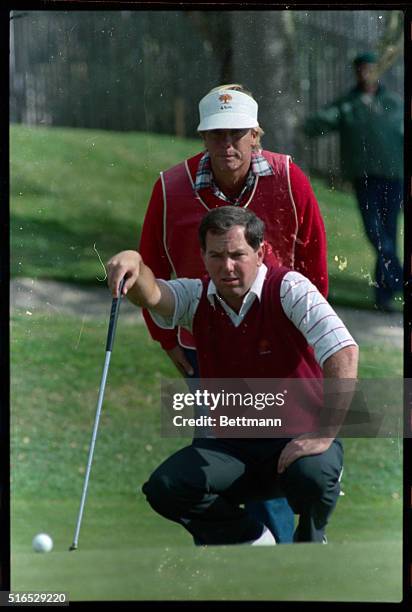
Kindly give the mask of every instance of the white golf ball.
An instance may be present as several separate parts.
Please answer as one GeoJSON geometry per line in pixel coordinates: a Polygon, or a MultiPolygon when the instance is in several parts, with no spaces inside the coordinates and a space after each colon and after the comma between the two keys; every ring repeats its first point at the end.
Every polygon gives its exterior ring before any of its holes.
{"type": "Polygon", "coordinates": [[[51,537],[47,534],[43,533],[39,533],[33,538],[32,545],[35,552],[40,552],[42,553],[51,551],[53,547],[53,542],[51,537]]]}

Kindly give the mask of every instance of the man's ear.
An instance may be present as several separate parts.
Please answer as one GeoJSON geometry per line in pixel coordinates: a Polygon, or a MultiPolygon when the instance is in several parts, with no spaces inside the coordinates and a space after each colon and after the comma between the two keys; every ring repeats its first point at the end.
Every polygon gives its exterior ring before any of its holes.
{"type": "Polygon", "coordinates": [[[263,262],[263,261],[265,254],[265,242],[262,242],[259,247],[257,251],[256,251],[258,259],[258,266],[260,266],[263,262]]]}

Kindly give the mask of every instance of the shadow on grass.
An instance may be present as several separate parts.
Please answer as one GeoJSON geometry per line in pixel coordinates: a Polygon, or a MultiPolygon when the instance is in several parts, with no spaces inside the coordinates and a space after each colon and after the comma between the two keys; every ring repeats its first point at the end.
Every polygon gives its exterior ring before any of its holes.
{"type": "Polygon", "coordinates": [[[330,275],[329,284],[329,292],[328,299],[331,304],[360,308],[361,309],[372,309],[374,306],[374,293],[373,288],[367,279],[345,276],[346,277],[330,275]]]}
{"type": "Polygon", "coordinates": [[[11,221],[11,275],[28,277],[60,280],[68,282],[91,284],[97,284],[95,276],[89,274],[96,262],[96,274],[103,272],[99,257],[105,262],[115,253],[128,248],[136,248],[140,238],[141,226],[138,222],[133,228],[127,221],[113,217],[106,217],[101,224],[102,229],[96,229],[97,224],[86,219],[77,219],[70,225],[66,222],[43,219],[29,219],[24,215],[13,214],[11,221]]]}
{"type": "MultiPolygon", "coordinates": [[[[376,311],[375,304],[375,298],[374,287],[367,278],[357,278],[353,276],[348,276],[344,277],[331,275],[330,277],[328,301],[333,305],[376,311]]],[[[402,312],[403,306],[402,294],[398,293],[398,301],[394,301],[393,304],[395,311],[402,312]]]]}
{"type": "Polygon", "coordinates": [[[42,185],[34,182],[22,175],[13,175],[13,178],[10,182],[10,195],[13,196],[18,197],[23,194],[25,195],[29,194],[31,196],[44,196],[46,197],[50,195],[50,188],[48,185],[43,187],[42,185]]]}

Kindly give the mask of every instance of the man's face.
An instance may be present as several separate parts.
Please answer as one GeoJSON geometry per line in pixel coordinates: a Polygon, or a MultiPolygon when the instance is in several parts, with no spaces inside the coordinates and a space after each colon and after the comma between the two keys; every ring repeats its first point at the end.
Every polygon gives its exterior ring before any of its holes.
{"type": "Polygon", "coordinates": [[[247,242],[244,233],[244,227],[236,225],[224,234],[219,235],[208,232],[206,238],[206,250],[201,252],[208,273],[215,284],[219,294],[228,304],[234,308],[240,307],[244,295],[248,292],[256,277],[263,260],[263,249],[262,245],[256,252],[247,242]]]}
{"type": "Polygon", "coordinates": [[[357,83],[360,88],[368,87],[377,83],[377,73],[376,71],[377,67],[376,63],[359,63],[355,68],[355,72],[357,83]]]}
{"type": "Polygon", "coordinates": [[[241,169],[248,170],[251,162],[252,147],[257,143],[257,131],[253,129],[218,129],[202,132],[202,136],[204,141],[205,146],[210,155],[213,169],[217,169],[221,172],[229,175],[241,169]]]}

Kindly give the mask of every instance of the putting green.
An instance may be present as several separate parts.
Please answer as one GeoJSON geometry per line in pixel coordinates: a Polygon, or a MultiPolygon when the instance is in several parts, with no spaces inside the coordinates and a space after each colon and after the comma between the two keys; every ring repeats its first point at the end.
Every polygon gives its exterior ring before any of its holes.
{"type": "Polygon", "coordinates": [[[12,499],[12,589],[18,591],[33,590],[66,591],[72,600],[235,600],[364,601],[400,601],[401,595],[402,560],[401,549],[401,500],[387,500],[366,505],[345,496],[341,499],[328,527],[329,545],[285,545],[274,547],[254,547],[244,546],[195,548],[184,528],[153,513],[140,492],[129,496],[95,496],[92,485],[85,512],[77,551],[69,552],[78,511],[78,499],[12,499]],[[54,539],[54,550],[48,554],[33,553],[30,540],[40,531],[48,532],[54,539]]]}
{"type": "Polygon", "coordinates": [[[320,545],[306,544],[271,547],[214,547],[200,549],[189,546],[141,548],[122,550],[94,550],[80,549],[74,552],[56,550],[49,554],[17,553],[12,558],[12,590],[41,590],[66,591],[72,601],[94,600],[240,600],[352,601],[397,602],[401,600],[401,544],[397,542],[320,545]]]}

